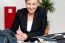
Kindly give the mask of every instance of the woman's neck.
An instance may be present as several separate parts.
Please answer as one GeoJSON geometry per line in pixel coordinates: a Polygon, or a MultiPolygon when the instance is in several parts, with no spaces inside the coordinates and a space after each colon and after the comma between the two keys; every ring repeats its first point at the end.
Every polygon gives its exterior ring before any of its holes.
{"type": "Polygon", "coordinates": [[[34,14],[32,14],[28,13],[28,21],[32,21],[33,20],[34,14]]]}
{"type": "Polygon", "coordinates": [[[33,13],[28,13],[29,16],[33,16],[35,14],[33,13]]]}

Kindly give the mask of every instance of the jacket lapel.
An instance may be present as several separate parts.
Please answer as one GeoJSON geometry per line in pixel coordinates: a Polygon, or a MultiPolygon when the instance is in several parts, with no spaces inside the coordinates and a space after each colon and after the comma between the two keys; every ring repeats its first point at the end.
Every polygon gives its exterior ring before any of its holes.
{"type": "Polygon", "coordinates": [[[35,28],[35,25],[37,16],[36,12],[35,12],[32,24],[31,30],[32,32],[35,28]]]}
{"type": "MultiPolygon", "coordinates": [[[[35,11],[34,15],[32,24],[31,29],[32,32],[35,28],[35,24],[37,16],[37,13],[35,11]]],[[[28,12],[27,10],[24,16],[24,27],[27,32],[27,22],[28,16],[28,12]]]]}

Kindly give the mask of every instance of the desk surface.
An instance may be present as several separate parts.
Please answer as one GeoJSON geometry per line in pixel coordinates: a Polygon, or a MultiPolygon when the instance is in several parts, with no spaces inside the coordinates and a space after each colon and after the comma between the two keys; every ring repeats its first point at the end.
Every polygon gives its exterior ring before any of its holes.
{"type": "MultiPolygon", "coordinates": [[[[65,38],[63,37],[65,34],[65,33],[57,33],[55,34],[50,34],[47,36],[39,36],[39,38],[45,39],[43,37],[51,38],[52,39],[56,39],[57,42],[54,43],[65,43],[65,38]]],[[[17,43],[37,43],[35,42],[24,42],[20,41],[17,43]]],[[[47,40],[43,40],[48,42],[51,43],[52,42],[53,43],[55,41],[47,40]]],[[[39,43],[41,42],[36,42],[39,43]]]]}

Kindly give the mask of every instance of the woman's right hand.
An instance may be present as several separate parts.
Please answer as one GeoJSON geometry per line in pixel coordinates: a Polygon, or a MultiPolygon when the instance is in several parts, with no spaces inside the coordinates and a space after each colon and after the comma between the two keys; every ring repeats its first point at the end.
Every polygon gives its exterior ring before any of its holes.
{"type": "Polygon", "coordinates": [[[21,30],[17,30],[16,33],[17,33],[16,36],[17,40],[20,41],[24,41],[23,32],[21,30]]]}
{"type": "Polygon", "coordinates": [[[24,41],[24,37],[18,34],[16,34],[17,41],[24,41]]]}
{"type": "Polygon", "coordinates": [[[17,30],[16,33],[17,33],[16,36],[17,40],[23,41],[27,39],[27,34],[23,33],[21,30],[17,30]]]}
{"type": "Polygon", "coordinates": [[[20,29],[16,31],[16,33],[22,35],[23,33],[20,29]]]}

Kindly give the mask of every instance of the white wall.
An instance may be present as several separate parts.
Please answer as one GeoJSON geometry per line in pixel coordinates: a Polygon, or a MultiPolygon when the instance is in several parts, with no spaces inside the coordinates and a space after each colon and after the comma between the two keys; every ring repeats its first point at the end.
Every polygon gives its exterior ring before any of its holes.
{"type": "MultiPolygon", "coordinates": [[[[55,4],[54,3],[55,7],[55,12],[51,13],[48,13],[48,18],[49,22],[50,26],[49,24],[50,29],[49,30],[49,34],[56,33],[58,33],[65,32],[65,18],[64,20],[65,14],[65,0],[53,0],[53,1],[55,4]]],[[[25,5],[24,0],[0,0],[0,28],[1,30],[4,29],[4,10],[3,12],[4,6],[16,6],[18,10],[19,9],[25,7],[24,3],[25,5]]]]}
{"type": "Polygon", "coordinates": [[[0,0],[0,30],[3,30],[4,28],[4,6],[16,6],[17,9],[20,9],[25,7],[24,3],[25,5],[24,0],[0,0]]]}
{"type": "Polygon", "coordinates": [[[3,8],[3,2],[4,1],[0,0],[0,30],[4,29],[4,19],[3,8]]]}
{"type": "Polygon", "coordinates": [[[55,7],[55,12],[50,14],[49,12],[48,18],[50,23],[50,27],[49,25],[50,29],[49,33],[58,33],[65,32],[65,18],[64,20],[65,16],[65,0],[53,0],[55,4],[54,3],[55,7]]]}

